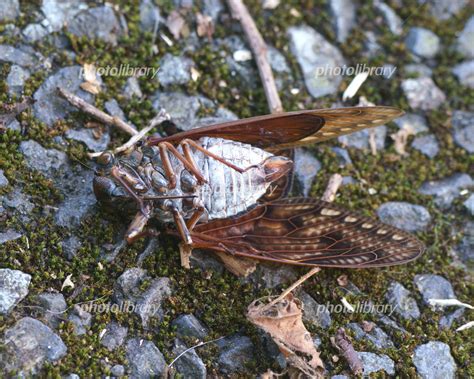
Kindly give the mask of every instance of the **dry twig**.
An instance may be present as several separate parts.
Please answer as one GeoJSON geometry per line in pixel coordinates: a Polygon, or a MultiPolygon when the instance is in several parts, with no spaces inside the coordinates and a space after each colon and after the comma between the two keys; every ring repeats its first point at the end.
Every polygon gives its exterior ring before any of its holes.
{"type": "Polygon", "coordinates": [[[363,370],[363,365],[349,338],[345,332],[344,328],[339,328],[337,331],[335,336],[332,340],[337,349],[339,350],[348,363],[350,368],[355,375],[361,374],[363,370]]]}
{"type": "Polygon", "coordinates": [[[336,173],[331,176],[329,180],[328,185],[321,199],[327,202],[333,202],[335,198],[337,192],[341,184],[343,179],[341,175],[336,173]]]}

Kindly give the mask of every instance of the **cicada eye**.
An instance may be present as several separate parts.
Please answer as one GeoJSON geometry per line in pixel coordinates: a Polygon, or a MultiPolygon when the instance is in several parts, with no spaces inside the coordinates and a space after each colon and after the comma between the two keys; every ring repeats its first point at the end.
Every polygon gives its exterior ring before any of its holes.
{"type": "Polygon", "coordinates": [[[100,155],[97,159],[98,164],[102,165],[103,166],[107,166],[113,162],[113,154],[109,152],[104,152],[104,153],[100,155]]]}

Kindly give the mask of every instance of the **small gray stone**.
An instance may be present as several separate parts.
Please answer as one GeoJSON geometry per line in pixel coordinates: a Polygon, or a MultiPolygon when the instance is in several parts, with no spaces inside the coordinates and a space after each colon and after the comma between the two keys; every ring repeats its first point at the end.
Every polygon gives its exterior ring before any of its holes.
{"type": "MultiPolygon", "coordinates": [[[[207,374],[206,367],[202,360],[198,355],[195,350],[190,350],[183,355],[175,362],[174,366],[179,374],[183,376],[183,378],[198,379],[205,379],[207,374]]],[[[179,339],[175,339],[173,353],[176,357],[187,349],[186,345],[181,341],[179,339]]]]}
{"type": "Polygon", "coordinates": [[[461,85],[466,86],[470,88],[474,88],[474,59],[467,61],[463,62],[453,67],[452,72],[458,79],[461,85]]]}
{"type": "Polygon", "coordinates": [[[455,295],[450,282],[441,276],[432,274],[422,274],[414,276],[414,282],[423,297],[424,302],[427,304],[430,299],[456,299],[455,295]]]}
{"type": "Polygon", "coordinates": [[[123,93],[126,98],[129,99],[134,98],[132,97],[142,98],[143,96],[138,79],[135,77],[130,77],[131,78],[128,78],[125,87],[124,85],[123,93]]]}
{"type": "Polygon", "coordinates": [[[0,188],[3,187],[5,187],[9,185],[9,182],[7,178],[5,177],[4,172],[4,171],[0,169],[0,188]]]}
{"type": "Polygon", "coordinates": [[[400,129],[407,128],[411,129],[416,134],[428,131],[429,129],[426,119],[423,115],[416,114],[412,113],[408,113],[400,117],[394,120],[394,121],[400,129]]]}
{"type": "Polygon", "coordinates": [[[4,232],[0,232],[0,245],[10,241],[13,241],[17,239],[22,237],[22,234],[10,229],[9,229],[4,232]]]}
{"type": "Polygon", "coordinates": [[[288,32],[291,51],[296,58],[302,70],[307,89],[312,96],[316,98],[336,93],[342,80],[342,76],[338,75],[334,75],[332,68],[344,66],[345,61],[339,50],[328,42],[323,36],[310,27],[305,25],[289,27],[288,32]]]}
{"type": "Polygon", "coordinates": [[[194,315],[190,314],[184,314],[177,317],[171,324],[176,327],[177,331],[177,335],[181,337],[192,337],[201,340],[203,340],[209,333],[207,329],[194,315]]]}
{"type": "Polygon", "coordinates": [[[456,198],[460,196],[460,191],[474,186],[474,181],[468,174],[460,173],[456,173],[451,176],[437,181],[430,181],[423,183],[419,190],[420,194],[435,196],[435,203],[440,207],[444,209],[449,207],[456,198]]]}
{"type": "Polygon", "coordinates": [[[474,153],[474,113],[470,112],[460,111],[454,111],[451,121],[453,129],[453,135],[455,143],[460,146],[470,153],[474,153]]]}
{"type": "Polygon", "coordinates": [[[18,0],[2,0],[2,9],[0,13],[0,22],[2,22],[10,20],[15,20],[20,14],[20,5],[18,0]]]}
{"type": "Polygon", "coordinates": [[[236,336],[231,337],[218,341],[218,345],[221,351],[221,352],[218,358],[219,371],[226,375],[235,374],[241,374],[248,373],[248,369],[245,365],[255,359],[255,348],[249,337],[236,335],[236,336]]]}
{"type": "Polygon", "coordinates": [[[278,50],[274,47],[272,46],[268,46],[267,49],[267,58],[270,64],[272,69],[277,73],[289,73],[292,71],[291,70],[284,55],[278,50]]]}
{"type": "Polygon", "coordinates": [[[402,88],[411,108],[425,111],[439,108],[446,100],[446,96],[436,85],[430,77],[422,77],[421,78],[411,79],[406,79],[402,81],[402,88]]]}
{"type": "Polygon", "coordinates": [[[415,75],[418,77],[431,77],[433,72],[431,68],[430,68],[424,64],[419,63],[416,63],[412,64],[408,64],[403,67],[403,69],[407,75],[415,75]]]}
{"type": "Polygon", "coordinates": [[[134,338],[127,341],[126,348],[127,359],[128,359],[131,372],[130,378],[136,379],[161,377],[165,371],[166,367],[166,362],[163,355],[153,342],[136,338],[134,338]]]}
{"type": "Polygon", "coordinates": [[[414,349],[413,362],[421,378],[426,379],[446,379],[455,378],[456,366],[455,362],[450,352],[450,348],[447,344],[437,341],[431,341],[414,349]]]}
{"type": "Polygon", "coordinates": [[[385,223],[396,227],[406,231],[413,232],[423,230],[427,227],[432,218],[429,213],[424,207],[404,202],[388,202],[381,205],[377,211],[377,213],[381,221],[385,223]]]}
{"type": "Polygon", "coordinates": [[[463,316],[465,312],[465,308],[458,308],[453,312],[440,318],[439,323],[440,328],[447,329],[451,328],[453,322],[459,319],[463,316]]]}
{"type": "Polygon", "coordinates": [[[76,14],[83,10],[87,9],[87,5],[83,1],[71,0],[42,0],[41,12],[45,15],[51,30],[51,32],[58,31],[72,20],[76,14]]]}
{"type": "Polygon", "coordinates": [[[468,4],[469,0],[458,0],[454,1],[438,0],[418,0],[418,4],[429,4],[431,13],[433,16],[440,20],[445,20],[458,13],[462,8],[468,4]]]}
{"type": "Polygon", "coordinates": [[[459,35],[457,41],[457,50],[462,54],[469,58],[474,58],[474,48],[473,50],[474,42],[474,16],[471,16],[465,25],[464,29],[462,31],[459,35]]]}
{"type": "Polygon", "coordinates": [[[420,316],[420,312],[417,304],[415,300],[411,295],[409,291],[401,284],[397,282],[392,282],[389,287],[385,296],[386,300],[392,307],[393,311],[401,317],[408,320],[413,319],[418,319],[420,316]]]}
{"type": "MultiPolygon", "coordinates": [[[[62,68],[54,74],[46,79],[33,96],[35,100],[33,107],[35,116],[41,121],[51,127],[57,121],[65,118],[71,112],[76,110],[64,99],[59,97],[57,93],[57,88],[60,87],[80,97],[87,102],[92,103],[94,98],[93,95],[80,89],[80,85],[83,81],[81,66],[71,66],[62,68]]],[[[98,81],[101,78],[97,77],[98,81]]]]}
{"type": "Polygon", "coordinates": [[[438,52],[440,48],[440,42],[439,38],[436,34],[429,30],[424,28],[418,27],[412,27],[409,31],[407,37],[405,41],[408,49],[413,53],[421,57],[426,58],[433,58],[438,52]]]}
{"type": "Polygon", "coordinates": [[[366,129],[353,133],[345,135],[338,137],[338,141],[344,146],[351,147],[362,150],[366,150],[370,148],[369,140],[370,136],[371,130],[373,130],[375,134],[375,142],[377,150],[383,150],[385,147],[385,142],[387,131],[387,126],[383,125],[372,129],[366,129]]]}
{"type": "Polygon", "coordinates": [[[18,96],[22,94],[24,85],[25,85],[26,80],[31,76],[28,70],[21,67],[22,66],[14,65],[11,68],[6,80],[9,90],[9,94],[18,96]]]}
{"type": "Polygon", "coordinates": [[[20,218],[23,222],[27,222],[30,218],[31,213],[35,207],[34,203],[30,201],[30,197],[26,195],[18,188],[14,188],[14,190],[6,195],[7,196],[0,197],[0,199],[3,203],[3,206],[8,210],[12,210],[21,217],[20,218]]]}
{"type": "Polygon", "coordinates": [[[357,323],[350,323],[346,326],[353,331],[355,336],[356,340],[364,340],[369,341],[374,344],[377,349],[384,349],[389,348],[394,346],[393,342],[391,341],[389,337],[382,329],[375,325],[373,327],[368,333],[357,323]]]}
{"type": "Polygon", "coordinates": [[[134,312],[140,316],[143,326],[147,328],[151,318],[157,318],[161,321],[165,313],[162,307],[162,303],[172,292],[170,279],[165,277],[153,279],[147,275],[146,271],[138,268],[127,269],[117,280],[114,291],[114,300],[121,306],[128,304],[134,305],[134,312]],[[143,290],[139,287],[146,281],[148,284],[147,288],[143,290]]]}
{"type": "Polygon", "coordinates": [[[313,299],[310,295],[303,291],[301,291],[299,297],[303,304],[303,320],[307,321],[321,328],[326,329],[330,327],[332,321],[328,310],[324,304],[320,304],[313,299]]]}
{"type": "Polygon", "coordinates": [[[81,241],[74,235],[61,242],[63,243],[60,245],[62,246],[62,250],[64,254],[68,260],[72,260],[77,254],[77,252],[81,246],[81,241]]]}
{"type": "Polygon", "coordinates": [[[102,40],[113,45],[117,44],[118,37],[123,34],[122,27],[112,8],[109,6],[103,6],[85,10],[76,15],[70,23],[68,23],[67,28],[69,32],[79,37],[86,37],[90,39],[97,39],[102,40]]]}
{"type": "Polygon", "coordinates": [[[81,335],[85,334],[90,327],[92,319],[92,315],[86,311],[78,305],[75,305],[71,313],[68,318],[69,321],[73,323],[74,329],[74,333],[77,335],[81,335]]]}
{"type": "Polygon", "coordinates": [[[46,149],[34,140],[30,140],[28,141],[24,141],[20,143],[19,149],[23,154],[29,167],[40,172],[50,179],[58,176],[58,174],[68,168],[67,155],[63,152],[53,149],[46,149]]]}
{"type": "Polygon", "coordinates": [[[347,165],[352,165],[353,163],[347,150],[343,148],[337,147],[332,147],[331,150],[336,154],[339,159],[339,165],[340,167],[344,167],[347,165]]]}
{"type": "Polygon", "coordinates": [[[221,0],[204,0],[203,3],[203,14],[209,15],[212,19],[215,24],[220,14],[224,9],[224,5],[223,5],[221,0]]]}
{"type": "Polygon", "coordinates": [[[294,170],[298,180],[301,184],[304,196],[307,197],[311,188],[314,179],[318,173],[321,169],[321,163],[310,153],[303,149],[299,148],[295,150],[294,170]]]}
{"type": "Polygon", "coordinates": [[[15,47],[8,45],[4,45],[0,44],[0,62],[5,62],[19,65],[20,66],[29,68],[34,67],[38,65],[38,61],[36,57],[31,53],[15,47]]]}
{"type": "Polygon", "coordinates": [[[66,138],[81,142],[82,142],[86,145],[88,149],[93,151],[98,152],[106,150],[108,145],[110,142],[110,136],[108,132],[102,133],[99,138],[95,137],[93,130],[89,128],[82,128],[77,130],[75,129],[70,129],[66,131],[65,136],[66,138]]]}
{"type": "Polygon", "coordinates": [[[47,36],[50,32],[48,29],[41,24],[37,23],[27,25],[23,30],[22,33],[25,40],[29,43],[34,43],[38,41],[47,36]]]}
{"type": "Polygon", "coordinates": [[[337,41],[340,43],[344,43],[349,35],[351,29],[355,26],[356,20],[356,9],[354,4],[352,0],[329,0],[329,10],[333,20],[333,27],[336,33],[337,37],[337,41]]]}
{"type": "Polygon", "coordinates": [[[57,328],[62,320],[66,318],[64,312],[67,308],[67,305],[64,297],[61,293],[47,292],[43,292],[37,296],[37,300],[39,304],[44,310],[42,311],[42,315],[47,325],[53,328],[57,328]]]}
{"type": "Polygon", "coordinates": [[[193,61],[189,58],[182,56],[175,56],[171,54],[167,53],[161,60],[159,64],[160,68],[157,75],[159,81],[162,86],[167,87],[172,85],[187,84],[191,79],[191,75],[190,70],[193,65],[193,61]]]}
{"type": "Polygon", "coordinates": [[[376,0],[374,3],[375,8],[382,14],[389,29],[393,34],[398,36],[402,34],[403,30],[402,25],[403,27],[403,22],[393,9],[383,2],[379,0],[376,0]]]}
{"type": "Polygon", "coordinates": [[[363,366],[363,375],[368,376],[369,374],[377,372],[381,370],[385,371],[389,375],[395,375],[395,366],[393,360],[384,354],[380,355],[374,353],[368,352],[357,352],[358,355],[362,362],[363,366]]]}
{"type": "Polygon", "coordinates": [[[294,281],[299,277],[295,268],[296,267],[270,264],[260,264],[257,269],[253,275],[259,275],[264,283],[265,288],[271,289],[276,288],[294,281]]]}
{"type": "Polygon", "coordinates": [[[4,342],[5,353],[3,353],[2,359],[3,367],[6,373],[13,371],[21,377],[29,377],[37,373],[46,362],[52,363],[57,361],[66,355],[67,348],[59,336],[52,331],[49,327],[37,320],[29,317],[24,317],[17,322],[14,326],[5,331],[4,342]]]}
{"type": "Polygon", "coordinates": [[[412,147],[432,159],[439,153],[439,145],[436,138],[433,134],[430,134],[425,136],[416,137],[412,143],[412,147]]]}
{"type": "Polygon", "coordinates": [[[458,255],[462,262],[466,264],[469,268],[474,269],[474,221],[468,221],[463,227],[463,237],[461,241],[454,249],[455,253],[458,255]]]}
{"type": "Polygon", "coordinates": [[[31,279],[31,275],[22,272],[18,270],[13,270],[6,268],[2,268],[0,271],[0,314],[8,314],[21,300],[25,298],[28,293],[28,289],[31,279]]]}
{"type": "Polygon", "coordinates": [[[117,323],[112,321],[112,322],[108,323],[106,327],[106,331],[101,340],[100,339],[100,343],[111,351],[115,350],[122,345],[126,337],[128,332],[128,328],[124,327],[117,323]]]}
{"type": "Polygon", "coordinates": [[[159,28],[160,24],[164,21],[161,16],[160,10],[155,4],[152,0],[141,0],[140,5],[140,26],[142,31],[155,33],[159,28]]]}
{"type": "Polygon", "coordinates": [[[125,367],[122,365],[117,365],[119,364],[115,365],[111,368],[111,374],[116,377],[121,377],[125,375],[125,367]]]}
{"type": "Polygon", "coordinates": [[[472,216],[474,216],[474,193],[472,194],[470,194],[470,195],[463,204],[472,216]]]}

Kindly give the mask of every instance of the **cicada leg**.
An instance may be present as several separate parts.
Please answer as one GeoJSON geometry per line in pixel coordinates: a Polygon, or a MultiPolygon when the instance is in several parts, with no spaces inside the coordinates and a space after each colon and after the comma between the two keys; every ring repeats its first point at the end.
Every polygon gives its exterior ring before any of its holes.
{"type": "Polygon", "coordinates": [[[141,238],[149,236],[158,236],[159,232],[153,229],[147,228],[146,227],[151,214],[151,205],[145,204],[145,209],[137,213],[135,217],[129,226],[125,234],[126,241],[130,244],[141,238]]]}

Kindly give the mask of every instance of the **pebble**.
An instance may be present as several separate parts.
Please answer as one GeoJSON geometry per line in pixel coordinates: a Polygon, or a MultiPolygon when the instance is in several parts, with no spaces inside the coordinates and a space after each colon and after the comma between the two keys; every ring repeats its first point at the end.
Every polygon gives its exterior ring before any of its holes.
{"type": "Polygon", "coordinates": [[[177,317],[171,324],[176,327],[177,331],[177,335],[180,337],[192,337],[201,340],[205,339],[209,332],[205,326],[201,322],[201,321],[191,314],[184,314],[177,317]]]}
{"type": "Polygon", "coordinates": [[[463,236],[460,242],[454,249],[454,251],[463,263],[466,264],[472,271],[474,268],[474,221],[467,221],[462,228],[462,232],[463,236]]]}
{"type": "Polygon", "coordinates": [[[248,368],[245,366],[250,362],[255,359],[255,348],[249,337],[236,335],[219,341],[217,343],[221,351],[218,359],[219,371],[226,375],[235,374],[241,374],[248,373],[248,368]]]}
{"type": "Polygon", "coordinates": [[[140,27],[142,31],[147,32],[152,32],[152,33],[156,32],[164,21],[161,15],[160,9],[156,6],[153,0],[141,0],[139,9],[140,13],[140,27]]]}
{"type": "Polygon", "coordinates": [[[469,19],[466,23],[463,30],[462,30],[457,39],[457,51],[464,55],[465,57],[470,58],[474,58],[474,48],[473,50],[474,42],[474,15],[469,18],[469,19]]]}
{"type": "Polygon", "coordinates": [[[7,229],[6,231],[2,232],[0,232],[0,245],[10,241],[13,241],[22,237],[22,234],[11,229],[7,229]]]}
{"type": "Polygon", "coordinates": [[[157,75],[160,84],[164,87],[168,87],[172,85],[179,85],[188,83],[191,79],[191,75],[190,71],[194,64],[191,59],[183,56],[175,56],[171,54],[167,53],[163,57],[160,61],[159,66],[160,68],[157,75]]]}
{"type": "Polygon", "coordinates": [[[120,306],[127,302],[134,306],[134,312],[139,315],[142,321],[142,325],[147,328],[151,319],[156,318],[161,321],[164,315],[162,304],[166,298],[172,294],[171,284],[170,279],[165,277],[159,278],[151,278],[144,270],[137,268],[132,268],[125,271],[116,281],[114,291],[114,300],[120,306]],[[148,284],[145,290],[140,289],[145,280],[148,284]]]}
{"type": "Polygon", "coordinates": [[[76,0],[42,0],[41,11],[45,16],[51,32],[61,30],[63,26],[71,22],[75,15],[76,15],[83,10],[87,9],[87,6],[85,2],[76,0]]]}
{"type": "Polygon", "coordinates": [[[68,320],[73,324],[74,328],[74,333],[79,336],[85,334],[90,327],[91,326],[92,316],[89,312],[86,311],[78,305],[75,305],[72,310],[69,316],[68,315],[68,320]]]}
{"type": "Polygon", "coordinates": [[[303,304],[303,319],[313,324],[318,327],[325,329],[329,328],[332,322],[330,315],[330,313],[326,307],[326,306],[315,301],[310,295],[303,291],[300,291],[299,298],[303,304]]]}
{"type": "Polygon", "coordinates": [[[469,212],[471,216],[474,216],[474,194],[472,194],[462,203],[469,212]]]}
{"type": "Polygon", "coordinates": [[[439,153],[439,146],[438,142],[436,138],[433,134],[429,134],[429,135],[417,137],[414,139],[411,146],[415,149],[419,151],[428,157],[432,159],[439,153]]]}
{"type": "Polygon", "coordinates": [[[37,300],[40,306],[45,309],[41,313],[43,318],[47,325],[53,328],[57,328],[61,321],[65,320],[65,310],[67,309],[67,305],[64,297],[61,293],[47,292],[43,292],[37,296],[37,300]]]}
{"type": "Polygon", "coordinates": [[[458,79],[461,85],[474,89],[474,58],[473,60],[465,61],[453,67],[452,72],[458,79]]]}
{"type": "Polygon", "coordinates": [[[301,184],[304,196],[307,197],[309,194],[313,181],[317,174],[321,169],[321,163],[310,153],[303,149],[299,148],[295,150],[294,168],[296,176],[298,180],[301,184]]]}
{"type": "Polygon", "coordinates": [[[356,8],[352,0],[329,0],[329,11],[332,17],[333,27],[336,33],[337,40],[340,44],[345,42],[356,23],[356,8]]]}
{"type": "Polygon", "coordinates": [[[433,72],[431,68],[430,68],[424,64],[420,63],[415,63],[411,64],[408,64],[403,67],[403,69],[407,75],[415,75],[418,77],[432,77],[433,72]]]}
{"type": "Polygon", "coordinates": [[[456,110],[453,113],[451,121],[453,130],[453,137],[456,144],[463,148],[470,153],[474,153],[474,113],[456,110]]]}
{"type": "Polygon", "coordinates": [[[440,40],[438,36],[430,30],[425,28],[417,27],[412,27],[409,31],[405,41],[408,49],[413,53],[421,57],[426,58],[432,58],[439,52],[440,48],[440,40]]]}
{"type": "Polygon", "coordinates": [[[4,172],[4,171],[0,169],[0,188],[3,187],[5,187],[9,185],[9,182],[7,178],[5,177],[4,172]]]}
{"type": "Polygon", "coordinates": [[[406,320],[417,319],[420,317],[420,311],[416,302],[409,291],[401,284],[397,282],[392,282],[389,287],[385,295],[385,298],[392,307],[394,313],[406,320]]]}
{"type": "Polygon", "coordinates": [[[425,229],[431,221],[431,217],[427,209],[422,206],[412,204],[405,202],[388,202],[381,205],[377,211],[377,213],[381,221],[385,223],[410,232],[420,231],[425,229]]]}
{"type": "Polygon", "coordinates": [[[124,342],[128,332],[128,328],[120,325],[119,323],[112,321],[107,324],[105,330],[106,330],[100,341],[100,343],[104,346],[109,350],[112,351],[120,347],[124,342]]]}
{"type": "Polygon", "coordinates": [[[74,35],[80,37],[86,37],[89,39],[98,39],[116,46],[118,37],[123,34],[123,29],[111,6],[102,6],[85,10],[76,15],[67,25],[68,31],[74,35]]]}
{"type": "Polygon", "coordinates": [[[364,340],[369,341],[378,349],[384,349],[394,347],[394,345],[387,334],[379,327],[375,325],[373,327],[368,333],[357,323],[350,323],[346,326],[353,331],[356,340],[364,340]]]}
{"type": "Polygon", "coordinates": [[[18,65],[12,65],[9,73],[7,77],[6,82],[8,86],[8,91],[10,95],[14,95],[19,96],[22,94],[24,85],[25,85],[26,80],[31,76],[28,70],[18,65]]]}
{"type": "Polygon", "coordinates": [[[366,129],[353,133],[341,136],[338,137],[338,141],[344,146],[355,148],[361,150],[366,150],[370,149],[370,145],[369,141],[371,132],[372,129],[375,134],[375,143],[377,150],[383,150],[385,147],[385,143],[387,131],[387,128],[384,124],[375,128],[370,129],[366,129]]]}
{"type": "Polygon", "coordinates": [[[430,77],[422,77],[420,78],[403,80],[401,85],[404,93],[408,100],[410,107],[414,109],[419,109],[425,111],[436,109],[440,107],[446,100],[446,96],[436,85],[430,77]]]}
{"type": "Polygon", "coordinates": [[[29,51],[25,51],[19,48],[16,48],[10,45],[0,44],[0,62],[12,63],[24,67],[29,68],[33,68],[37,66],[39,62],[35,56],[29,51]]]}
{"type": "Polygon", "coordinates": [[[387,25],[392,34],[399,36],[403,33],[403,22],[401,18],[396,14],[396,12],[385,3],[379,0],[374,1],[375,9],[380,12],[384,18],[387,25]]]}
{"type": "Polygon", "coordinates": [[[28,289],[31,279],[31,275],[30,275],[18,270],[14,270],[6,268],[0,268],[0,314],[6,315],[20,302],[28,295],[28,289]]]}
{"type": "Polygon", "coordinates": [[[363,366],[363,375],[368,376],[369,374],[377,372],[383,370],[389,375],[395,375],[395,366],[394,361],[384,354],[380,355],[374,353],[368,352],[358,352],[359,358],[361,359],[363,366]]]}
{"type": "Polygon", "coordinates": [[[424,379],[435,379],[433,378],[446,379],[455,378],[456,365],[450,351],[450,347],[445,343],[437,341],[432,341],[414,348],[413,362],[419,375],[424,379]]]}
{"type": "Polygon", "coordinates": [[[20,7],[19,0],[2,0],[2,10],[0,13],[0,22],[3,22],[11,20],[15,20],[20,14],[20,7]]]}
{"type": "Polygon", "coordinates": [[[19,149],[23,154],[26,160],[28,167],[32,169],[40,172],[50,179],[57,178],[64,170],[68,169],[68,160],[67,156],[64,152],[53,149],[46,149],[37,142],[33,140],[28,140],[20,143],[19,149]]]}
{"type": "Polygon", "coordinates": [[[425,195],[435,196],[435,204],[444,209],[449,207],[455,199],[459,197],[461,191],[474,186],[474,180],[468,174],[462,173],[455,173],[449,177],[435,181],[428,181],[422,184],[418,192],[425,195]]]}
{"type": "Polygon", "coordinates": [[[342,75],[338,75],[335,68],[344,66],[345,61],[339,49],[332,45],[320,34],[312,28],[306,25],[301,25],[288,28],[288,35],[290,42],[290,49],[292,53],[296,58],[303,74],[306,86],[310,94],[315,98],[337,93],[340,84],[342,80],[342,75]]]}
{"type": "Polygon", "coordinates": [[[429,299],[456,299],[451,283],[443,277],[439,275],[429,274],[422,274],[414,276],[414,283],[422,295],[424,300],[425,304],[429,305],[429,299]]]}
{"type": "Polygon", "coordinates": [[[126,348],[126,355],[129,362],[129,367],[131,371],[130,378],[134,379],[145,378],[160,377],[164,374],[167,365],[162,353],[155,345],[153,342],[137,338],[132,338],[127,341],[126,348]]]}
{"type": "Polygon", "coordinates": [[[17,321],[15,325],[5,331],[4,338],[4,352],[2,358],[3,367],[7,373],[13,371],[20,377],[29,377],[39,373],[39,370],[47,363],[51,364],[57,361],[66,355],[67,348],[59,336],[53,332],[54,331],[41,322],[30,317],[25,317],[17,321]]]}
{"type": "MultiPolygon", "coordinates": [[[[195,350],[190,350],[180,357],[174,364],[174,366],[179,374],[184,378],[195,379],[205,379],[207,376],[207,370],[205,365],[201,358],[198,355],[195,350]]],[[[175,339],[173,353],[176,357],[187,349],[187,346],[181,341],[179,339],[175,339]]]]}
{"type": "Polygon", "coordinates": [[[426,3],[430,5],[429,9],[430,9],[431,14],[435,17],[440,20],[446,20],[450,18],[460,12],[462,8],[469,4],[469,0],[457,0],[453,1],[439,0],[429,0],[425,1],[419,0],[418,3],[426,3]]]}
{"type": "Polygon", "coordinates": [[[411,129],[416,134],[429,131],[429,128],[426,119],[423,115],[412,113],[408,113],[394,120],[395,124],[401,129],[411,129]]]}

